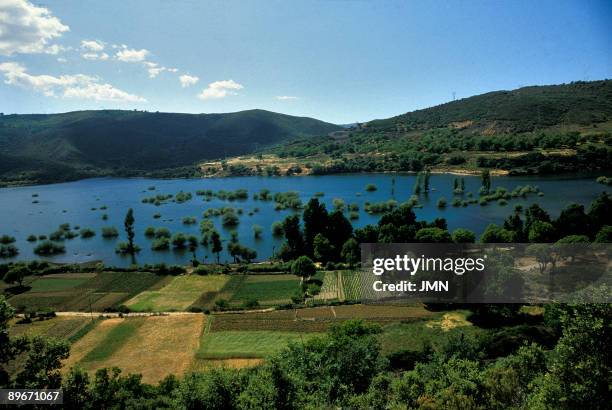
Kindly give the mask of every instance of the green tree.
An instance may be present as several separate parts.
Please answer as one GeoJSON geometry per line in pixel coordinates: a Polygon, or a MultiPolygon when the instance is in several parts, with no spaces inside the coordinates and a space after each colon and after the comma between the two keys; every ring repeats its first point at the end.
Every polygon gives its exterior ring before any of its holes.
{"type": "Polygon", "coordinates": [[[341,255],[342,259],[348,263],[351,268],[360,260],[360,248],[359,244],[355,238],[349,238],[344,244],[342,248],[341,255]]]}
{"type": "Polygon", "coordinates": [[[595,242],[598,243],[612,243],[612,226],[607,225],[602,227],[596,235],[595,238],[595,242]]]}
{"type": "Polygon", "coordinates": [[[491,178],[489,169],[486,169],[481,172],[481,191],[483,194],[487,194],[490,192],[491,186],[491,178]]]}
{"type": "Polygon", "coordinates": [[[529,229],[528,238],[529,242],[536,243],[544,243],[553,242],[556,237],[555,229],[551,223],[537,220],[532,223],[529,229]]]}
{"type": "Polygon", "coordinates": [[[314,264],[312,260],[308,256],[302,255],[293,262],[291,266],[291,273],[297,276],[301,277],[303,282],[308,280],[312,276],[316,273],[316,269],[314,264]]]}
{"type": "Polygon", "coordinates": [[[24,264],[16,264],[8,270],[3,279],[7,283],[12,284],[16,283],[19,287],[23,287],[23,281],[25,277],[32,273],[30,271],[24,264]]]}
{"type": "Polygon", "coordinates": [[[129,208],[124,220],[124,227],[127,235],[128,243],[127,252],[133,255],[135,253],[136,249],[134,245],[134,238],[135,234],[134,229],[134,225],[135,219],[133,213],[133,209],[129,208]]]}
{"type": "Polygon", "coordinates": [[[325,205],[319,202],[318,198],[311,198],[304,208],[303,216],[304,230],[304,239],[307,255],[314,256],[314,239],[319,234],[325,234],[328,228],[329,220],[329,216],[327,211],[325,205]]]}
{"type": "Polygon", "coordinates": [[[305,251],[305,244],[303,235],[300,229],[299,221],[299,217],[297,215],[287,216],[283,223],[283,230],[287,241],[287,245],[289,250],[289,255],[287,255],[291,260],[299,256],[304,255],[305,251]]]}
{"type": "Polygon", "coordinates": [[[514,235],[511,231],[501,228],[494,224],[489,224],[483,233],[480,239],[480,243],[510,243],[514,242],[514,235]]]}
{"type": "Polygon", "coordinates": [[[314,255],[315,259],[324,263],[331,261],[333,257],[334,249],[330,242],[323,234],[320,233],[315,236],[313,243],[314,251],[314,255]]]}
{"type": "Polygon", "coordinates": [[[21,388],[50,389],[60,388],[61,384],[61,376],[60,369],[62,365],[62,360],[68,359],[70,348],[69,343],[63,340],[39,336],[35,336],[28,342],[28,354],[24,364],[23,370],[16,375],[16,385],[21,388]]]}
{"type": "Polygon", "coordinates": [[[210,235],[210,236],[212,247],[211,251],[217,255],[217,263],[220,263],[220,253],[223,249],[221,238],[219,234],[216,230],[213,230],[210,235]]]}
{"type": "Polygon", "coordinates": [[[352,225],[342,212],[334,211],[329,215],[329,224],[328,229],[325,235],[330,241],[333,248],[333,256],[334,260],[338,260],[340,257],[340,253],[343,245],[348,239],[352,237],[353,229],[352,225]]]}
{"type": "Polygon", "coordinates": [[[425,228],[422,228],[416,232],[415,238],[418,242],[427,243],[447,243],[452,242],[451,236],[448,231],[440,228],[434,227],[429,227],[425,228]]]}
{"type": "Polygon", "coordinates": [[[475,233],[467,229],[459,228],[455,230],[454,230],[452,234],[452,238],[453,242],[458,243],[474,243],[475,241],[475,233]]]}

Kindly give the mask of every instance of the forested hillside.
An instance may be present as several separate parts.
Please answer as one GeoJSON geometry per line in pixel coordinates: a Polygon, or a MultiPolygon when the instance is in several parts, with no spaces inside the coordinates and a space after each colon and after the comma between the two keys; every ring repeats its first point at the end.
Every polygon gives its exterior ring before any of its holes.
{"type": "Polygon", "coordinates": [[[187,114],[106,110],[102,111],[85,111],[44,115],[0,115],[0,175],[4,182],[50,182],[99,175],[134,175],[171,168],[188,167],[186,174],[195,173],[195,161],[242,154],[289,139],[326,134],[341,127],[310,118],[285,115],[261,110],[253,110],[224,114],[187,114]]]}

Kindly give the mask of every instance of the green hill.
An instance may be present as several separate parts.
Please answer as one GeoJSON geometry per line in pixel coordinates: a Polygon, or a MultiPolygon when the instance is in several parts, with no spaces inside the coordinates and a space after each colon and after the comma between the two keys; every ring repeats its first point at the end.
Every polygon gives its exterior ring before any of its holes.
{"type": "Polygon", "coordinates": [[[337,126],[310,118],[285,115],[261,110],[253,110],[223,114],[188,114],[109,110],[97,111],[83,111],[60,114],[38,115],[0,115],[0,179],[6,183],[50,182],[99,175],[137,175],[159,173],[166,169],[174,168],[173,175],[178,167],[184,167],[187,175],[194,172],[196,161],[243,154],[290,139],[323,135],[341,128],[337,126]]]}
{"type": "MultiPolygon", "coordinates": [[[[415,171],[430,168],[439,171],[480,172],[482,168],[494,168],[503,173],[555,173],[562,172],[610,170],[612,161],[612,79],[559,85],[526,87],[511,91],[496,91],[463,99],[385,119],[375,120],[321,137],[286,142],[262,152],[278,159],[277,164],[285,169],[301,169],[305,172],[317,174],[348,172],[415,171]]],[[[267,165],[274,165],[274,158],[267,158],[267,165]]]]}
{"type": "Polygon", "coordinates": [[[489,134],[530,132],[551,127],[565,127],[573,125],[585,126],[610,121],[612,117],[612,80],[588,82],[576,82],[568,84],[547,86],[531,86],[509,91],[497,91],[462,99],[383,120],[371,121],[368,126],[379,129],[401,126],[408,130],[424,130],[442,127],[453,126],[475,132],[485,132],[489,134]]]}

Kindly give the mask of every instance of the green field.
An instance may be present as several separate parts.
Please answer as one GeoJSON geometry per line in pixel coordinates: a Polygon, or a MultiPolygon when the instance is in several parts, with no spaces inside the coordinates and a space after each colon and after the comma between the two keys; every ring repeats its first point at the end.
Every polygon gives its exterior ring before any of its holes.
{"type": "Polygon", "coordinates": [[[101,311],[107,308],[115,307],[139,293],[154,286],[165,278],[148,272],[103,272],[87,276],[78,273],[57,275],[35,278],[31,282],[32,288],[26,292],[13,296],[9,300],[12,305],[18,309],[32,309],[36,310],[51,309],[58,311],[86,311],[90,310],[101,311]]]}
{"type": "Polygon", "coordinates": [[[90,362],[101,361],[107,359],[124,346],[129,340],[145,322],[146,318],[131,318],[124,321],[111,329],[105,336],[103,340],[84,356],[81,362],[90,362]]]}
{"type": "Polygon", "coordinates": [[[64,278],[66,277],[58,278],[47,277],[43,278],[35,279],[31,284],[30,292],[44,292],[61,291],[71,289],[76,287],[86,282],[89,278],[64,278]]]}
{"type": "Polygon", "coordinates": [[[158,290],[150,290],[144,291],[126,302],[126,305],[135,311],[162,311],[185,310],[199,300],[203,294],[215,294],[222,290],[229,279],[229,276],[223,275],[209,275],[205,276],[189,275],[176,276],[166,285],[158,290]]]}
{"type": "Polygon", "coordinates": [[[317,333],[280,332],[278,331],[224,331],[205,334],[202,338],[200,347],[197,353],[197,359],[219,359],[242,358],[256,358],[265,357],[279,351],[291,342],[301,342],[317,336],[317,333]]]}
{"type": "Polygon", "coordinates": [[[255,299],[262,305],[277,305],[291,302],[291,296],[295,294],[299,289],[299,278],[293,275],[251,275],[241,282],[231,297],[230,302],[235,305],[244,303],[245,301],[255,299]]]}

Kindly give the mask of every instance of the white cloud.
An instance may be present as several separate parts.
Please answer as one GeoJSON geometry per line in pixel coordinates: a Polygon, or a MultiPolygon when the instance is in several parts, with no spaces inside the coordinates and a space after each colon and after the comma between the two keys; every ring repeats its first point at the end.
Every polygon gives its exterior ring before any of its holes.
{"type": "Polygon", "coordinates": [[[47,9],[42,7],[38,7],[25,0],[0,0],[0,55],[10,56],[15,53],[41,53],[56,54],[63,49],[56,45],[48,45],[49,41],[61,36],[64,32],[69,31],[69,27],[65,25],[47,9]]]}
{"type": "Polygon", "coordinates": [[[295,96],[276,96],[275,98],[278,100],[284,101],[291,100],[298,100],[299,98],[295,96]]]}
{"type": "Polygon", "coordinates": [[[110,56],[106,53],[102,52],[103,53],[88,52],[86,53],[81,54],[81,57],[87,60],[108,60],[110,56]]]}
{"type": "Polygon", "coordinates": [[[95,52],[99,52],[103,50],[104,50],[105,46],[103,42],[96,40],[82,40],[81,43],[81,48],[88,51],[95,52]]]}
{"type": "Polygon", "coordinates": [[[223,98],[229,95],[234,95],[238,94],[233,90],[239,90],[244,88],[242,85],[237,83],[230,79],[231,80],[226,80],[216,81],[212,83],[208,84],[207,88],[203,89],[199,95],[198,93],[198,98],[205,100],[208,99],[218,99],[223,98]]]}
{"type": "Polygon", "coordinates": [[[199,77],[196,76],[186,75],[187,74],[179,76],[179,80],[182,87],[185,88],[194,85],[199,81],[199,77]]]}
{"type": "Polygon", "coordinates": [[[137,49],[130,49],[126,46],[122,44],[122,49],[115,54],[116,58],[120,61],[127,62],[143,62],[146,58],[149,53],[149,51],[145,49],[135,50],[137,49]]]}
{"type": "Polygon", "coordinates": [[[18,86],[36,91],[50,97],[89,99],[100,101],[127,102],[142,102],[147,101],[143,98],[126,92],[116,88],[109,84],[104,83],[100,83],[98,78],[82,74],[66,75],[62,75],[58,77],[49,75],[32,75],[28,73],[25,67],[21,64],[13,62],[7,62],[5,63],[0,63],[0,71],[5,77],[5,83],[11,85],[18,86]]]}

